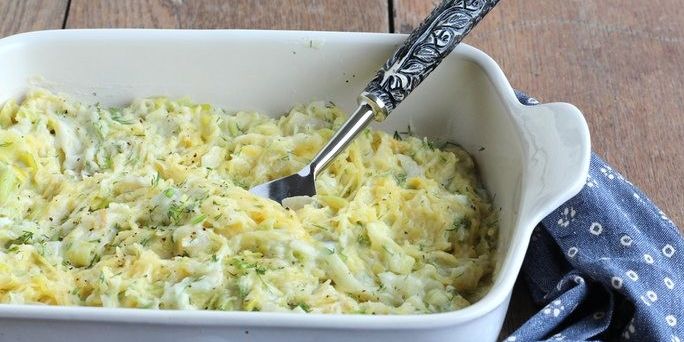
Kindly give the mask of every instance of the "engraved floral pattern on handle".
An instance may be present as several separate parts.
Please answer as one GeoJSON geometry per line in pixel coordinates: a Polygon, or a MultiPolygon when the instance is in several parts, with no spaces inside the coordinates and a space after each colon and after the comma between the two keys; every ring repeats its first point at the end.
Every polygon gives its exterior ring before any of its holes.
{"type": "Polygon", "coordinates": [[[379,107],[385,107],[385,116],[390,112],[414,90],[439,64],[484,16],[497,4],[499,0],[445,0],[439,4],[419,27],[393,55],[378,72],[376,76],[365,88],[362,96],[382,101],[379,107]]]}

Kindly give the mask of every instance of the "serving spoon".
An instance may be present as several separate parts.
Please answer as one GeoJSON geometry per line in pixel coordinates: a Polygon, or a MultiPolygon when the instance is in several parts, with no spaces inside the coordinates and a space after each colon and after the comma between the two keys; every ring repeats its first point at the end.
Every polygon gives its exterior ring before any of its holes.
{"type": "Polygon", "coordinates": [[[248,190],[253,194],[271,199],[282,204],[284,199],[300,196],[312,196],[316,194],[315,182],[316,176],[334,160],[372,120],[382,121],[425,79],[485,15],[497,4],[499,0],[444,0],[434,9],[418,28],[414,30],[403,44],[386,62],[362,92],[358,99],[358,106],[354,112],[313,159],[309,164],[294,174],[258,185],[248,190]]]}

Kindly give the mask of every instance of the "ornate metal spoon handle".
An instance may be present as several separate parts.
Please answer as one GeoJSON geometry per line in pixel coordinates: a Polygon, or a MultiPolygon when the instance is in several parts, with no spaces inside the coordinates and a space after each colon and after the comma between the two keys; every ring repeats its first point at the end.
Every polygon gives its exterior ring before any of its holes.
{"type": "Polygon", "coordinates": [[[497,4],[499,0],[444,0],[438,5],[418,28],[414,30],[405,42],[384,65],[378,72],[376,76],[367,86],[361,94],[361,101],[367,103],[373,107],[376,120],[381,121],[425,79],[484,16],[497,4]]]}
{"type": "Polygon", "coordinates": [[[369,83],[359,97],[359,107],[339,129],[336,133],[312,161],[310,165],[312,173],[316,175],[328,165],[354,138],[374,118],[380,122],[433,71],[439,64],[485,15],[497,4],[499,0],[444,0],[437,6],[418,28],[413,31],[401,47],[389,58],[373,80],[369,83]]]}

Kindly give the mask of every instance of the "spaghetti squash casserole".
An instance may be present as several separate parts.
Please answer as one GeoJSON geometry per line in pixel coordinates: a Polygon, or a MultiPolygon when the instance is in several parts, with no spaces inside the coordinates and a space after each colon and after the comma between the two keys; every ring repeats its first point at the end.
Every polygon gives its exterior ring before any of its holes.
{"type": "Polygon", "coordinates": [[[185,99],[145,98],[120,108],[82,103],[38,89],[30,91],[23,100],[5,102],[0,112],[0,303],[150,308],[338,313],[393,314],[445,312],[462,308],[483,296],[491,284],[497,236],[497,213],[478,178],[472,158],[461,148],[412,136],[410,131],[391,134],[367,129],[316,180],[318,195],[290,209],[246,191],[252,186],[296,172],[308,163],[346,118],[338,107],[320,102],[295,107],[279,119],[252,112],[229,113],[208,104],[197,104],[185,99]]]}

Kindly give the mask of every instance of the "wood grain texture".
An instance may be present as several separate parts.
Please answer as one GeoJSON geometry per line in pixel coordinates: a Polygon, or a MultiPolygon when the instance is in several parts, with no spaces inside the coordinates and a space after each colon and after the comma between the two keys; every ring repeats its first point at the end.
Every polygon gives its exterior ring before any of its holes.
{"type": "MultiPolygon", "coordinates": [[[[593,149],[624,175],[648,194],[655,203],[665,211],[680,228],[684,228],[684,119],[684,75],[681,64],[684,59],[684,11],[679,0],[653,0],[646,5],[638,0],[517,0],[502,1],[465,41],[487,52],[501,65],[514,87],[524,90],[545,102],[561,101],[573,103],[583,111],[591,129],[593,149]]],[[[502,339],[509,335],[538,309],[532,303],[524,282],[518,279],[501,335],[502,339]]],[[[407,33],[424,18],[434,5],[432,0],[392,0],[394,4],[394,26],[398,31],[407,33]]]]}
{"type": "Polygon", "coordinates": [[[62,28],[64,18],[66,14],[68,0],[0,0],[0,13],[2,17],[0,21],[0,37],[3,37],[18,33],[36,30],[53,29],[58,29],[62,28]]]}
{"type": "Polygon", "coordinates": [[[134,0],[72,0],[69,16],[67,22],[67,28],[121,27],[214,29],[227,28],[313,30],[387,32],[389,25],[388,4],[386,0],[308,0],[304,1],[288,0],[261,0],[257,1],[243,0],[134,0]]]}

